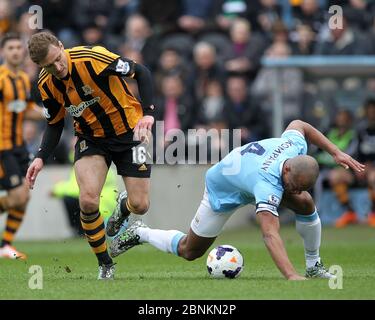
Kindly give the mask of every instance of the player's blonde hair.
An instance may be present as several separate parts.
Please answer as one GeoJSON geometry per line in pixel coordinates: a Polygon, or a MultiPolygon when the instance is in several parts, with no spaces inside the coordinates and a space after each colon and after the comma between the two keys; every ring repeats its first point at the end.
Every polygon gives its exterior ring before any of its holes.
{"type": "Polygon", "coordinates": [[[47,56],[49,48],[50,45],[59,46],[59,41],[52,33],[48,32],[41,32],[33,35],[30,39],[28,43],[28,47],[29,53],[31,59],[34,63],[38,64],[47,56]]]}

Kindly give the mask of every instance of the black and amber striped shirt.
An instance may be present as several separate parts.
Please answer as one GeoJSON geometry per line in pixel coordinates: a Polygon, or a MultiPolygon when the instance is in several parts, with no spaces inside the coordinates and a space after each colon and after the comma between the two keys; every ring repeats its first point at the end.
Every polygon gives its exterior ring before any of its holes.
{"type": "Polygon", "coordinates": [[[46,119],[50,124],[54,124],[62,120],[67,112],[73,117],[76,134],[97,137],[111,137],[120,135],[134,128],[137,123],[143,115],[142,105],[130,91],[126,82],[123,77],[134,77],[135,62],[121,57],[100,46],[88,47],[81,46],[65,50],[68,63],[68,76],[63,79],[59,79],[48,73],[43,69],[39,76],[38,87],[43,101],[46,119]]]}
{"type": "Polygon", "coordinates": [[[22,71],[18,71],[16,75],[4,65],[0,65],[0,151],[9,150],[15,147],[23,145],[23,123],[25,111],[35,108],[36,104],[32,100],[30,96],[31,85],[28,75],[22,71]]]}

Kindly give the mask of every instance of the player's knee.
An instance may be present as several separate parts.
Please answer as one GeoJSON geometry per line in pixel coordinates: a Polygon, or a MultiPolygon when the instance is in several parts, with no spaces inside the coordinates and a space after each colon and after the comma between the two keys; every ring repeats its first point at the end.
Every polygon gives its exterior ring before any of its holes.
{"type": "Polygon", "coordinates": [[[138,199],[129,199],[129,203],[131,207],[133,213],[141,215],[145,214],[148,211],[149,207],[149,200],[145,198],[140,198],[138,199]]]}
{"type": "Polygon", "coordinates": [[[93,212],[97,210],[99,206],[99,196],[93,193],[87,192],[80,194],[79,203],[80,201],[80,207],[83,212],[93,212]]]}
{"type": "Polygon", "coordinates": [[[310,194],[306,192],[304,193],[302,193],[299,199],[299,206],[300,206],[298,214],[311,214],[315,209],[315,205],[313,200],[310,194]]]}

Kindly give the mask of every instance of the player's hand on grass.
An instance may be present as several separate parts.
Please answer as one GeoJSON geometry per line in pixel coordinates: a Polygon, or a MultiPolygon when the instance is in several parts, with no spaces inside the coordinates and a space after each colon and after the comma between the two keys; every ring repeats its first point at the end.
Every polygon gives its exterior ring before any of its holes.
{"type": "Polygon", "coordinates": [[[138,140],[142,142],[148,142],[149,139],[148,136],[151,132],[152,127],[154,123],[154,117],[152,116],[146,115],[138,121],[138,122],[134,129],[134,136],[135,140],[138,140]]]}
{"type": "Polygon", "coordinates": [[[39,173],[42,169],[44,165],[43,160],[40,158],[35,158],[29,167],[26,174],[26,180],[30,189],[33,189],[36,178],[39,173]]]}
{"type": "Polygon", "coordinates": [[[308,279],[304,277],[297,274],[293,275],[292,275],[288,277],[288,280],[292,280],[297,281],[302,280],[306,280],[308,279]]]}
{"type": "Polygon", "coordinates": [[[342,166],[346,169],[352,168],[355,171],[359,172],[363,172],[365,169],[365,165],[362,164],[357,161],[347,154],[341,151],[339,151],[333,155],[333,157],[336,163],[342,166]]]}

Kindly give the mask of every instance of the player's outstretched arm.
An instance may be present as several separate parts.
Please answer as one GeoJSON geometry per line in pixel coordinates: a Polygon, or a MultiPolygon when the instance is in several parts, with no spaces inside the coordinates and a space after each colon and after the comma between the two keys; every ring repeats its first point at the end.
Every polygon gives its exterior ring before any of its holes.
{"type": "Polygon", "coordinates": [[[33,188],[37,176],[42,169],[46,160],[53,151],[59,142],[63,130],[64,124],[64,119],[54,124],[48,124],[44,133],[41,145],[36,155],[34,160],[29,167],[26,176],[26,180],[28,184],[30,189],[34,189],[33,188]]]}
{"type": "Polygon", "coordinates": [[[141,100],[144,116],[138,122],[134,129],[134,134],[137,139],[143,141],[147,139],[147,135],[151,130],[154,123],[154,119],[153,115],[155,108],[153,104],[153,83],[151,74],[149,70],[144,66],[140,64],[135,64],[134,71],[134,78],[137,82],[141,100]]]}
{"type": "Polygon", "coordinates": [[[265,244],[274,262],[286,279],[291,280],[305,280],[305,278],[301,276],[297,273],[289,259],[285,248],[282,240],[279,233],[279,219],[267,211],[262,211],[257,214],[258,215],[261,228],[265,244]]]}
{"type": "Polygon", "coordinates": [[[42,159],[40,158],[35,158],[28,168],[26,175],[26,181],[30,189],[33,189],[36,179],[37,176],[42,169],[44,165],[44,163],[42,159]]]}
{"type": "Polygon", "coordinates": [[[351,168],[356,171],[363,172],[365,168],[365,166],[354,159],[349,155],[341,151],[336,145],[331,142],[318,130],[309,124],[303,121],[299,120],[293,120],[288,126],[285,130],[296,130],[302,133],[306,138],[309,142],[315,145],[321,149],[328,152],[334,159],[337,163],[347,169],[351,168]]]}

